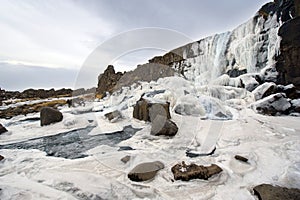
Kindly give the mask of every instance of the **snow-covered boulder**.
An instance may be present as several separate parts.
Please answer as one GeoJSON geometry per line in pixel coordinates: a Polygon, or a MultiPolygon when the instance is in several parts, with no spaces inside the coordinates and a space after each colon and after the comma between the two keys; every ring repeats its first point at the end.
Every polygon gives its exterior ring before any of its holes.
{"type": "Polygon", "coordinates": [[[242,75],[239,77],[242,83],[242,86],[247,90],[251,92],[252,91],[258,86],[259,86],[259,84],[257,80],[252,76],[254,75],[248,74],[244,74],[246,75],[242,75]]]}
{"type": "Polygon", "coordinates": [[[117,120],[122,118],[122,113],[118,110],[116,110],[105,114],[104,116],[111,122],[116,122],[117,120]]]}
{"type": "Polygon", "coordinates": [[[261,114],[271,115],[282,114],[287,113],[290,108],[291,108],[291,104],[286,97],[287,96],[283,93],[278,93],[271,95],[251,104],[251,108],[261,114]]]}
{"type": "Polygon", "coordinates": [[[232,119],[233,116],[231,112],[226,108],[220,100],[215,98],[203,95],[199,97],[199,101],[205,110],[206,113],[206,117],[209,119],[232,119]]]}
{"type": "Polygon", "coordinates": [[[177,102],[174,108],[174,112],[181,115],[190,115],[199,117],[200,116],[205,116],[205,110],[201,104],[198,98],[192,95],[188,94],[188,95],[183,96],[177,100],[177,102]]]}
{"type": "Polygon", "coordinates": [[[300,113],[300,99],[296,99],[291,101],[292,107],[293,109],[292,110],[293,112],[297,112],[300,113]]]}
{"type": "Polygon", "coordinates": [[[276,93],[277,88],[275,83],[271,82],[267,82],[259,86],[254,90],[252,92],[256,101],[268,96],[272,94],[276,93]]]}

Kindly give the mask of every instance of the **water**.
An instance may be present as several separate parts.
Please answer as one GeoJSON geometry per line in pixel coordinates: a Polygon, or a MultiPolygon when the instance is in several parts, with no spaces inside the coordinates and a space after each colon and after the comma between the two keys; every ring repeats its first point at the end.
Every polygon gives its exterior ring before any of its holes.
{"type": "Polygon", "coordinates": [[[46,152],[48,156],[62,157],[64,158],[71,159],[82,158],[87,156],[85,153],[86,151],[98,146],[101,145],[115,146],[122,141],[131,138],[135,133],[142,129],[136,129],[131,126],[127,126],[121,131],[112,133],[108,133],[99,135],[87,135],[94,127],[89,127],[59,134],[51,136],[47,136],[16,143],[4,145],[0,145],[0,149],[37,149],[46,152]]]}

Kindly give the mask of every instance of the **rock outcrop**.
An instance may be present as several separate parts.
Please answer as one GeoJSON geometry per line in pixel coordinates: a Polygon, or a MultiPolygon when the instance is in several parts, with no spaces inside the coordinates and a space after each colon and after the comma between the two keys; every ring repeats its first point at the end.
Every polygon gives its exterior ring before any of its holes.
{"type": "Polygon", "coordinates": [[[63,120],[63,116],[61,112],[57,110],[50,107],[45,107],[41,109],[40,114],[41,126],[43,126],[58,122],[62,121],[63,120]]]}
{"type": "Polygon", "coordinates": [[[136,104],[134,107],[133,113],[133,117],[137,119],[145,121],[149,121],[149,122],[155,119],[157,115],[164,116],[165,116],[166,119],[170,119],[171,118],[169,108],[170,104],[168,102],[164,103],[153,103],[148,100],[141,98],[136,104]]]}
{"type": "Polygon", "coordinates": [[[7,132],[7,130],[1,123],[0,126],[0,134],[7,132]]]}
{"type": "Polygon", "coordinates": [[[207,180],[214,175],[219,173],[223,171],[222,170],[218,165],[212,164],[212,165],[207,167],[200,165],[193,164],[187,165],[183,162],[181,163],[183,164],[177,164],[174,166],[173,166],[171,170],[174,176],[174,179],[177,180],[188,181],[192,179],[202,179],[207,180]]]}
{"type": "Polygon", "coordinates": [[[136,182],[146,181],[154,178],[158,171],[164,168],[164,164],[162,162],[156,161],[154,162],[142,163],[133,168],[129,173],[128,176],[129,179],[136,182]]]}
{"type": "Polygon", "coordinates": [[[119,72],[116,73],[114,67],[115,66],[109,65],[105,71],[101,74],[99,75],[98,80],[98,86],[96,90],[97,95],[100,95],[100,97],[105,97],[107,92],[111,94],[114,90],[114,88],[117,84],[119,80],[123,75],[123,73],[119,72]]]}
{"type": "Polygon", "coordinates": [[[268,184],[262,184],[253,188],[254,192],[254,193],[258,198],[260,200],[296,200],[300,199],[300,189],[291,188],[293,189],[291,189],[277,186],[273,186],[268,184]]]}
{"type": "Polygon", "coordinates": [[[289,84],[291,83],[295,85],[297,89],[300,89],[300,16],[295,18],[288,21],[281,26],[279,30],[278,34],[282,39],[280,43],[280,54],[277,60],[276,67],[278,74],[278,83],[283,84],[289,84]]]}

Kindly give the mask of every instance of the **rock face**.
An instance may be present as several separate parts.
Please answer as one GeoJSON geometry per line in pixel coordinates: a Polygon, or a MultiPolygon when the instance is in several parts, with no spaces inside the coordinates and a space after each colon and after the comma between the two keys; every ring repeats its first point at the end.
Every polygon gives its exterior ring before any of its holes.
{"type": "Polygon", "coordinates": [[[164,164],[158,161],[153,162],[143,163],[142,163],[138,165],[131,170],[128,175],[128,177],[130,180],[138,182],[145,181],[149,180],[155,177],[156,173],[160,170],[164,168],[164,164]]]}
{"type": "Polygon", "coordinates": [[[254,194],[258,196],[259,200],[296,200],[300,199],[300,190],[298,189],[290,189],[277,186],[273,186],[268,184],[262,184],[253,188],[254,192],[254,194]]]}
{"type": "Polygon", "coordinates": [[[169,119],[171,118],[169,108],[169,104],[168,102],[163,104],[164,103],[152,103],[149,101],[145,99],[141,98],[136,104],[134,107],[133,113],[133,117],[137,119],[145,121],[149,121],[149,122],[155,119],[157,115],[165,116],[168,120],[169,119]]]}
{"type": "Polygon", "coordinates": [[[280,51],[281,53],[277,59],[276,68],[278,72],[278,82],[281,84],[289,84],[291,83],[295,85],[297,89],[300,89],[300,16],[288,21],[281,26],[279,30],[278,34],[282,39],[280,43],[280,51]]]}
{"type": "Polygon", "coordinates": [[[183,161],[182,164],[177,164],[174,166],[173,166],[171,170],[174,176],[174,179],[177,180],[188,181],[192,179],[202,179],[207,180],[212,176],[221,172],[222,172],[222,169],[218,166],[214,164],[211,164],[213,165],[207,167],[200,165],[199,166],[195,164],[186,165],[183,161]]]}
{"type": "Polygon", "coordinates": [[[251,105],[252,109],[256,110],[258,113],[268,115],[284,114],[288,114],[289,110],[291,107],[291,103],[286,99],[286,95],[282,93],[277,93],[272,95],[271,95],[260,100],[252,104],[251,105]]]}
{"type": "Polygon", "coordinates": [[[152,121],[151,134],[151,135],[160,136],[158,135],[172,136],[176,135],[177,131],[178,133],[178,128],[176,124],[172,121],[164,116],[159,115],[152,121]]]}
{"type": "Polygon", "coordinates": [[[0,134],[7,132],[7,130],[1,123],[0,126],[0,134]]]}
{"type": "Polygon", "coordinates": [[[109,65],[102,75],[101,73],[98,78],[98,86],[96,92],[97,94],[102,96],[103,98],[106,94],[106,92],[110,92],[109,93],[113,92],[114,88],[119,80],[123,75],[123,73],[119,72],[116,73],[113,66],[111,65],[109,65]]]}
{"type": "Polygon", "coordinates": [[[58,122],[62,121],[63,117],[62,113],[59,111],[50,107],[45,107],[41,109],[40,114],[41,126],[43,126],[58,122]]]}

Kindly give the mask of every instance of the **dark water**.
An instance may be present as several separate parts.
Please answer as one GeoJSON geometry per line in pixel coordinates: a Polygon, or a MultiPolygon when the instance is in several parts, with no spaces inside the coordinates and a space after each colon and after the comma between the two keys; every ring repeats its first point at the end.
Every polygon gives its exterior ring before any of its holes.
{"type": "Polygon", "coordinates": [[[26,141],[10,144],[4,145],[0,145],[0,149],[37,149],[46,152],[48,156],[62,157],[64,158],[71,159],[82,158],[88,156],[84,152],[97,146],[102,145],[115,146],[122,141],[131,138],[135,133],[142,129],[136,129],[131,126],[127,126],[121,131],[117,132],[91,136],[87,134],[95,127],[89,127],[68,132],[59,134],[58,135],[48,136],[32,139],[26,141]]]}

